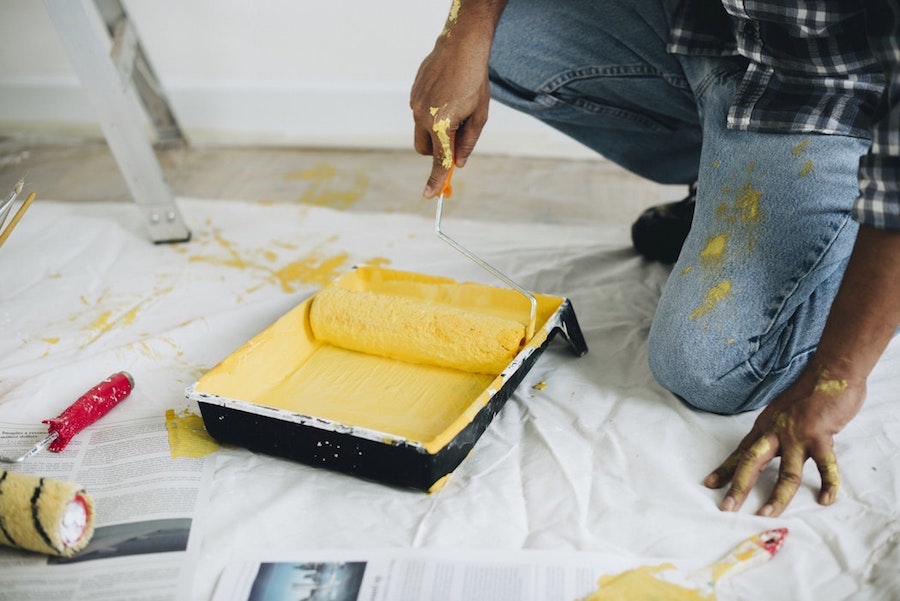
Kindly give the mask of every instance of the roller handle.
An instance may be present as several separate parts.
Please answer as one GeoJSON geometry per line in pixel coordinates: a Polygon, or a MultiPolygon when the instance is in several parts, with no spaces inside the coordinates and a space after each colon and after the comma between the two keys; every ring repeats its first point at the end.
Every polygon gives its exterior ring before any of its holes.
{"type": "Polygon", "coordinates": [[[48,450],[55,452],[62,452],[73,437],[85,428],[89,426],[105,415],[129,395],[134,386],[134,381],[131,375],[125,372],[117,372],[92,388],[79,398],[58,416],[52,419],[44,420],[51,435],[56,434],[55,440],[48,446],[48,450]]]}

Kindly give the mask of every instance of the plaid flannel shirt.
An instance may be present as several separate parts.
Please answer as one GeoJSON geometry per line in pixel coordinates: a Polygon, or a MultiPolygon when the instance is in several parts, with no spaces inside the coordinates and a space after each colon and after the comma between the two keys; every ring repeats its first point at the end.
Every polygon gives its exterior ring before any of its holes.
{"type": "Polygon", "coordinates": [[[860,160],[860,196],[853,211],[855,219],[879,228],[900,229],[900,39],[900,7],[897,0],[684,0],[675,15],[668,45],[670,53],[721,56],[743,56],[749,63],[727,117],[730,129],[769,132],[838,134],[873,139],[872,150],[860,160]]]}

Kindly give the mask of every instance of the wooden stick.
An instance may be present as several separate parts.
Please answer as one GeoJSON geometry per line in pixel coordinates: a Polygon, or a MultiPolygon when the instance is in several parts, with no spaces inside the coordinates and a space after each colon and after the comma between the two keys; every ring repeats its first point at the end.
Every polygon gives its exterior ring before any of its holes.
{"type": "Polygon", "coordinates": [[[32,191],[19,208],[6,228],[0,234],[0,245],[1,247],[9,236],[11,232],[21,219],[28,208],[36,197],[36,193],[32,191]]]}

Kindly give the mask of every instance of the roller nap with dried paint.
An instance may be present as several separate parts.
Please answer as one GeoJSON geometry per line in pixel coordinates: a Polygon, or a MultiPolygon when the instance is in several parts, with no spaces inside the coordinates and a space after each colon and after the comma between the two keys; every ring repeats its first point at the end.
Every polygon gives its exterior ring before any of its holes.
{"type": "MultiPolygon", "coordinates": [[[[0,544],[42,553],[69,557],[85,547],[93,535],[94,505],[89,494],[77,483],[0,470],[0,544]]],[[[62,452],[74,436],[106,414],[128,396],[133,388],[133,378],[124,371],[111,376],[81,396],[54,419],[47,420],[49,435],[19,457],[0,457],[0,463],[22,463],[45,447],[52,452],[62,452]]]]}
{"type": "Polygon", "coordinates": [[[435,233],[445,242],[525,296],[530,301],[530,315],[528,321],[524,323],[428,301],[362,291],[354,291],[333,287],[325,289],[316,295],[310,307],[310,325],[316,339],[342,348],[414,363],[446,367],[474,373],[498,374],[509,365],[520,349],[534,335],[537,302],[534,296],[508,277],[448,236],[441,230],[442,201],[451,194],[452,167],[439,193],[435,221],[435,233]]]}
{"type": "Polygon", "coordinates": [[[0,544],[46,554],[68,557],[83,549],[91,539],[94,529],[94,503],[89,494],[77,483],[0,470],[0,544]]]}

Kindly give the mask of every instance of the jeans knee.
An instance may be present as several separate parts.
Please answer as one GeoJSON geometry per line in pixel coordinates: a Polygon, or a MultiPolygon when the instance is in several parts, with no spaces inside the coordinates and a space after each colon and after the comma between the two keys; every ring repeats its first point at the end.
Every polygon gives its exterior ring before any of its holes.
{"type": "Polygon", "coordinates": [[[688,405],[698,410],[725,415],[732,415],[758,407],[759,403],[757,394],[760,382],[753,370],[749,368],[747,358],[737,361],[733,353],[725,353],[709,344],[709,339],[698,339],[686,336],[684,331],[667,331],[659,327],[653,327],[648,340],[648,357],[651,373],[659,384],[677,396],[688,405]]]}

